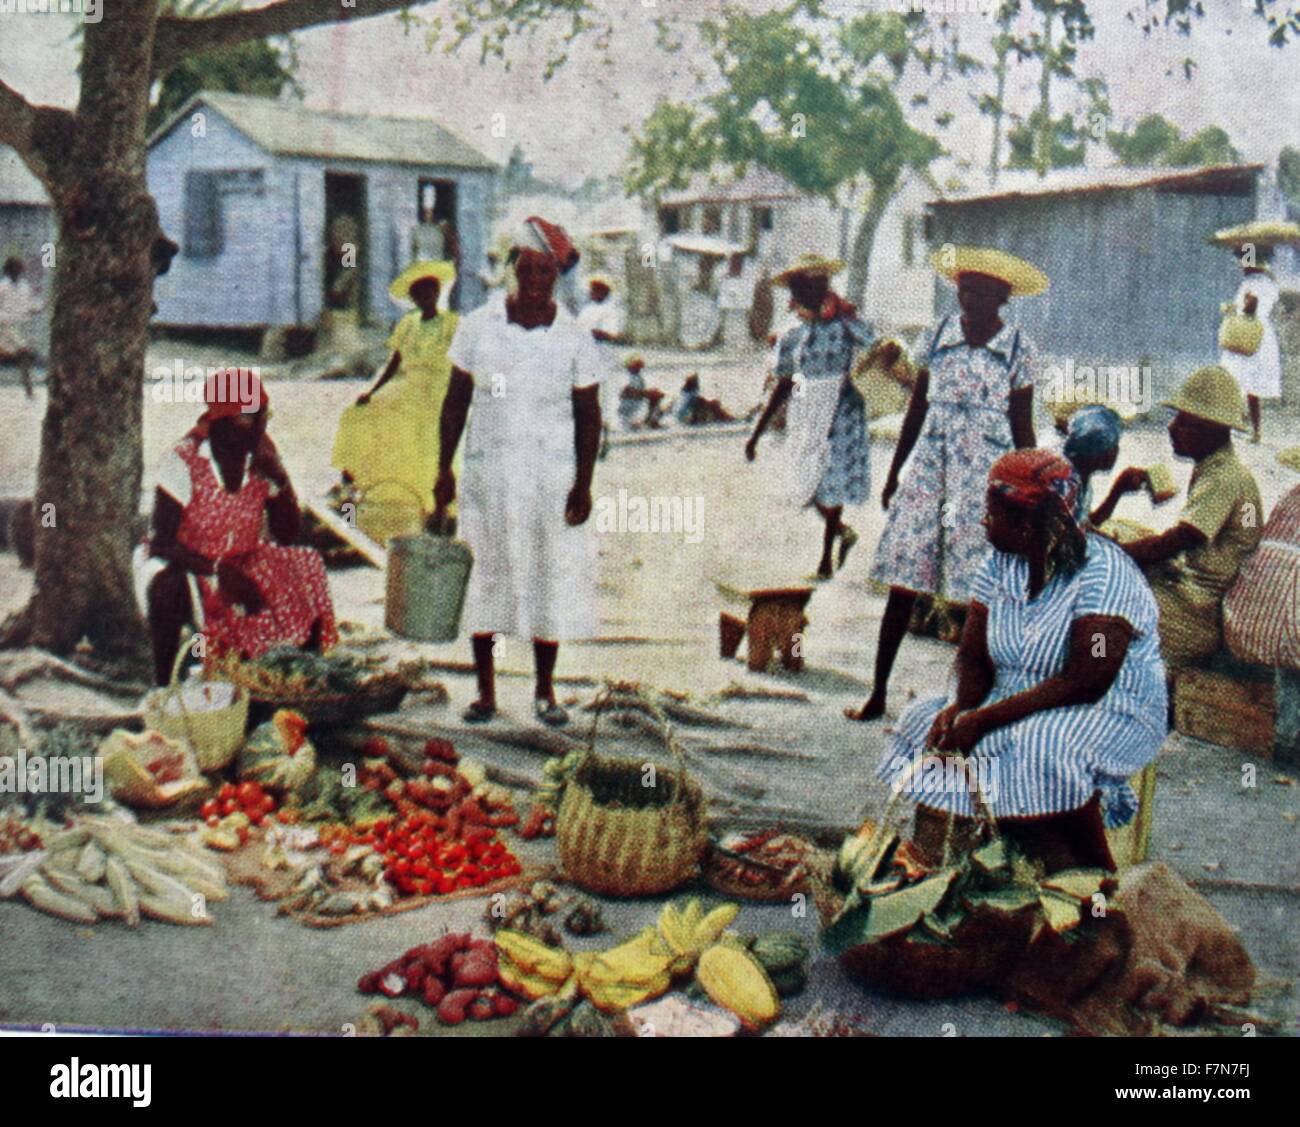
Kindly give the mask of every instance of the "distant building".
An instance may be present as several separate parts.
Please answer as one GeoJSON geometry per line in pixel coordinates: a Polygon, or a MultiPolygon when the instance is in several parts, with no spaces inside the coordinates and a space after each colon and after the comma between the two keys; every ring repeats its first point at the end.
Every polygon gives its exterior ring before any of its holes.
{"type": "MultiPolygon", "coordinates": [[[[1154,399],[1168,395],[1193,368],[1218,359],[1219,305],[1234,295],[1241,275],[1230,253],[1206,243],[1212,232],[1259,215],[1261,164],[1174,169],[1059,170],[1042,179],[1006,173],[996,190],[933,200],[929,206],[929,242],[932,249],[948,243],[991,246],[1029,259],[1047,272],[1052,283],[1046,295],[1013,301],[1015,321],[1031,335],[1048,361],[1086,366],[1151,366],[1154,399]]],[[[944,284],[937,289],[937,315],[956,312],[955,290],[944,284]]]]}
{"type": "Polygon", "coordinates": [[[321,112],[282,100],[206,91],[195,95],[150,137],[147,172],[163,230],[181,246],[169,272],[156,282],[156,323],[175,327],[258,328],[314,326],[325,308],[353,310],[359,322],[388,323],[400,312],[386,293],[391,280],[413,257],[421,205],[432,207],[434,224],[453,233],[461,264],[455,304],[464,311],[480,305],[498,165],[433,120],[321,112]],[[339,265],[342,245],[353,247],[352,265],[339,265]]]}
{"type": "Polygon", "coordinates": [[[52,271],[45,269],[45,249],[54,247],[57,237],[55,220],[51,202],[43,186],[12,148],[0,145],[0,263],[12,256],[22,260],[26,268],[26,277],[34,292],[43,302],[43,309],[28,328],[28,337],[42,356],[47,355],[52,291],[52,271]]]}

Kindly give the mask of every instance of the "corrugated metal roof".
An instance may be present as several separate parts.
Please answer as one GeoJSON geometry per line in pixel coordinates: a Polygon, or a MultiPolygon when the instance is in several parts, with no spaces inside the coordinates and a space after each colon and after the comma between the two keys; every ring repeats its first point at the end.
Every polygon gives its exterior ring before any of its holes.
{"type": "Polygon", "coordinates": [[[1149,188],[1211,190],[1216,187],[1228,187],[1245,176],[1254,176],[1264,168],[1264,164],[1232,164],[1185,168],[1159,168],[1057,169],[1040,178],[1033,170],[1002,173],[997,190],[981,189],[929,201],[932,206],[958,207],[968,204],[1100,191],[1122,191],[1149,188]]]}
{"type": "Polygon", "coordinates": [[[50,206],[50,200],[43,186],[25,165],[15,150],[7,146],[0,146],[0,204],[17,204],[50,206]]]}
{"type": "Polygon", "coordinates": [[[441,166],[496,171],[499,165],[444,127],[428,119],[346,114],[312,109],[293,102],[228,92],[202,91],[195,95],[150,137],[150,147],[167,134],[180,119],[188,116],[197,103],[205,103],[228,120],[238,130],[269,153],[421,166],[441,166]]]}
{"type": "Polygon", "coordinates": [[[801,198],[804,194],[784,177],[762,166],[752,164],[746,173],[737,179],[729,169],[716,170],[708,174],[697,174],[685,190],[667,193],[662,198],[662,205],[669,206],[706,202],[744,202],[801,198]]]}

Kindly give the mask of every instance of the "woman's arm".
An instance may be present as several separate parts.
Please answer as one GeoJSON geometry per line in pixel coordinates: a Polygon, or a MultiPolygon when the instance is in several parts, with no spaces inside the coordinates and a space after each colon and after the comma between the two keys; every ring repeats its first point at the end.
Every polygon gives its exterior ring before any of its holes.
{"type": "Polygon", "coordinates": [[[751,461],[755,458],[758,441],[767,428],[771,419],[792,394],[794,382],[792,377],[780,377],[766,407],[760,416],[754,430],[745,447],[746,458],[751,461]]]}
{"type": "Polygon", "coordinates": [[[1036,446],[1036,436],[1032,418],[1033,396],[1033,386],[1013,390],[1010,394],[1008,404],[1008,415],[1014,446],[1019,449],[1028,449],[1036,446]]]}
{"type": "Polygon", "coordinates": [[[268,523],[272,537],[278,544],[287,545],[297,542],[301,529],[301,514],[290,479],[273,442],[268,436],[264,435],[254,455],[251,468],[275,487],[276,493],[268,498],[267,505],[268,523]]]}
{"type": "Polygon", "coordinates": [[[591,488],[596,458],[600,447],[601,423],[598,386],[572,389],[572,397],[574,416],[575,468],[575,481],[566,504],[565,518],[568,524],[578,527],[588,519],[592,507],[591,488]]]}
{"type": "Polygon", "coordinates": [[[401,358],[400,352],[394,351],[384,369],[373,386],[359,396],[356,401],[357,405],[366,405],[371,399],[392,377],[400,366],[401,358]]]}
{"type": "Polygon", "coordinates": [[[898,484],[898,478],[919,437],[928,412],[928,386],[930,373],[928,368],[922,368],[918,372],[902,425],[900,435],[882,494],[882,508],[887,509],[898,484]]]}
{"type": "Polygon", "coordinates": [[[1022,692],[958,716],[940,746],[968,752],[989,732],[1014,723],[1035,713],[1082,704],[1095,704],[1109,691],[1122,666],[1134,633],[1132,626],[1123,618],[1104,615],[1087,615],[1074,620],[1071,629],[1069,651],[1062,671],[1022,692]]]}
{"type": "Polygon", "coordinates": [[[435,502],[438,510],[444,510],[454,501],[456,493],[456,483],[452,465],[467,420],[474,389],[473,376],[461,369],[453,366],[448,391],[444,400],[440,421],[439,473],[434,492],[435,502]]]}
{"type": "Polygon", "coordinates": [[[151,556],[177,565],[198,575],[211,576],[214,571],[214,562],[184,547],[177,538],[184,511],[183,506],[165,490],[156,488],[150,544],[151,556]]]}
{"type": "Polygon", "coordinates": [[[985,700],[994,682],[995,668],[987,647],[987,631],[988,609],[981,603],[973,600],[970,605],[954,664],[957,680],[956,692],[953,701],[940,711],[933,724],[929,736],[929,743],[937,746],[954,721],[961,713],[977,707],[985,700]]]}

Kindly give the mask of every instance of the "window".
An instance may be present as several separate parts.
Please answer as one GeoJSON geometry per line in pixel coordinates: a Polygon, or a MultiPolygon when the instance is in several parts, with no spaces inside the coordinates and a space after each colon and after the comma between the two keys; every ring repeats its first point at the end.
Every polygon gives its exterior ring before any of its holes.
{"type": "Polygon", "coordinates": [[[220,172],[190,170],[186,174],[184,184],[184,226],[183,255],[192,259],[208,259],[220,256],[223,246],[223,229],[220,198],[220,172]]]}
{"type": "Polygon", "coordinates": [[[660,210],[660,218],[661,232],[665,235],[677,234],[680,230],[680,212],[675,208],[665,207],[660,210]]]}
{"type": "Polygon", "coordinates": [[[188,170],[185,177],[183,207],[183,255],[188,258],[201,260],[219,257],[224,249],[224,197],[240,193],[264,194],[262,170],[188,170]]]}
{"type": "Polygon", "coordinates": [[[755,206],[753,210],[753,225],[755,230],[764,231],[772,231],[774,226],[773,208],[766,206],[755,206]]]}
{"type": "Polygon", "coordinates": [[[707,205],[703,208],[701,233],[705,235],[716,235],[721,232],[722,224],[722,212],[721,205],[707,205]]]}

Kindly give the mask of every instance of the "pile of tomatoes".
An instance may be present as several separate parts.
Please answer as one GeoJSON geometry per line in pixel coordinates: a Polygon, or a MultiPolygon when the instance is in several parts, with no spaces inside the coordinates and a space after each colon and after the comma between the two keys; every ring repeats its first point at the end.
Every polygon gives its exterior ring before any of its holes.
{"type": "Polygon", "coordinates": [[[434,816],[425,811],[416,811],[400,819],[381,819],[360,839],[372,845],[385,860],[384,877],[403,895],[442,895],[461,889],[479,887],[522,872],[520,863],[489,827],[467,826],[459,838],[450,838],[435,825],[434,816]]]}
{"type": "Polygon", "coordinates": [[[216,797],[208,800],[200,808],[200,815],[208,826],[215,827],[226,817],[242,812],[253,826],[258,826],[278,808],[275,796],[264,790],[260,783],[252,781],[246,781],[238,784],[227,782],[221,786],[216,797]]]}

